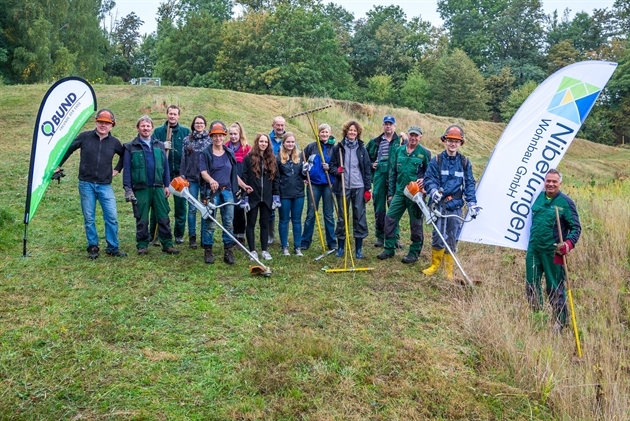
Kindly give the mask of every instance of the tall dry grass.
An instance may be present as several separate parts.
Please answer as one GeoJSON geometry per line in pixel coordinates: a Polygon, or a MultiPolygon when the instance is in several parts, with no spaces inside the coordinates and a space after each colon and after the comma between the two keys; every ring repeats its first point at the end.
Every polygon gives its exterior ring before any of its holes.
{"type": "Polygon", "coordinates": [[[461,311],[462,326],[468,337],[481,350],[476,362],[476,369],[514,384],[521,392],[549,406],[560,420],[626,420],[630,418],[630,343],[628,330],[630,306],[629,280],[630,234],[630,183],[615,182],[606,186],[564,190],[575,200],[580,214],[583,231],[577,247],[568,257],[568,268],[583,353],[582,361],[575,361],[576,346],[570,327],[557,337],[552,331],[551,310],[546,304],[547,318],[530,313],[524,294],[524,252],[505,249],[488,249],[474,252],[472,247],[468,245],[469,259],[477,263],[471,272],[484,281],[483,287],[468,295],[461,295],[454,303],[461,311]]]}

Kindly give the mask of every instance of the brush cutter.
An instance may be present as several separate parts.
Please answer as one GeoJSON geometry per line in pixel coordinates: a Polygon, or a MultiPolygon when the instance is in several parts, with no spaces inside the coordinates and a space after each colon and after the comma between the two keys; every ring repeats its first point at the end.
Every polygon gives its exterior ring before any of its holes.
{"type": "Polygon", "coordinates": [[[250,267],[250,274],[261,274],[267,276],[271,276],[271,268],[265,265],[242,244],[214,218],[215,210],[227,205],[233,205],[238,206],[240,201],[236,203],[232,202],[228,202],[220,205],[214,205],[209,199],[205,205],[198,201],[189,191],[189,182],[181,177],[175,177],[168,188],[174,195],[185,199],[197,209],[201,212],[202,218],[211,220],[225,233],[233,240],[235,244],[245,251],[250,259],[259,264],[250,267]]]}
{"type": "Polygon", "coordinates": [[[446,241],[443,235],[438,228],[436,223],[439,218],[455,217],[463,222],[468,222],[474,218],[467,220],[456,215],[443,215],[434,208],[436,207],[432,205],[430,209],[425,202],[420,187],[416,182],[412,181],[405,187],[404,192],[405,196],[411,200],[419,206],[424,216],[425,216],[426,224],[432,224],[442,241],[463,275],[468,286],[473,286],[473,281],[468,277],[458,259],[446,241]]]}
{"type": "MultiPolygon", "coordinates": [[[[566,253],[562,255],[563,264],[565,275],[565,280],[567,287],[567,295],[571,312],[571,317],[572,325],[576,346],[578,359],[582,359],[582,351],[578,331],[576,317],[572,296],[572,292],[569,281],[569,275],[567,265],[566,253]]],[[[555,209],[556,215],[556,219],[560,243],[564,242],[562,235],[561,225],[560,220],[558,207],[556,205],[555,209]]]]}

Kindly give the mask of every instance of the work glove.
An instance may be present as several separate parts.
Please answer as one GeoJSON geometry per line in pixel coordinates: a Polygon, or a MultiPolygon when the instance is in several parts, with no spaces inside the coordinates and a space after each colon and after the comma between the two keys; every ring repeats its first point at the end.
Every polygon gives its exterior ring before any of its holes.
{"type": "Polygon", "coordinates": [[[365,190],[367,191],[364,191],[364,197],[365,203],[367,203],[371,200],[372,196],[370,191],[369,190],[365,190]]]}
{"type": "Polygon", "coordinates": [[[171,141],[165,141],[164,143],[164,147],[166,150],[170,150],[172,145],[171,141]]]}
{"type": "Polygon", "coordinates": [[[273,195],[272,210],[274,210],[281,207],[281,203],[280,196],[278,195],[273,195]]]}
{"type": "Polygon", "coordinates": [[[328,170],[329,172],[329,164],[327,163],[322,163],[322,166],[323,170],[327,172],[328,170]]]}
{"type": "Polygon", "coordinates": [[[308,162],[304,162],[302,166],[302,174],[305,175],[306,175],[306,173],[310,172],[311,168],[312,168],[312,164],[308,162]]]}
{"type": "Polygon", "coordinates": [[[124,187],[125,193],[125,201],[128,202],[136,202],[137,200],[132,189],[128,187],[124,187]]]}
{"type": "Polygon", "coordinates": [[[51,178],[52,181],[57,180],[59,185],[61,178],[65,177],[65,175],[63,171],[64,170],[60,168],[56,170],[55,170],[51,178]]]}
{"type": "Polygon", "coordinates": [[[476,203],[472,202],[471,204],[470,202],[468,207],[470,216],[474,219],[475,218],[483,211],[483,208],[482,207],[477,205],[476,203]]]}
{"type": "Polygon", "coordinates": [[[555,244],[556,248],[556,254],[561,255],[565,255],[569,253],[574,247],[573,243],[569,240],[567,240],[562,243],[559,243],[555,244]]]}
{"type": "Polygon", "coordinates": [[[344,173],[344,169],[343,166],[339,166],[337,169],[337,174],[339,175],[343,173],[344,173]]]}
{"type": "Polygon", "coordinates": [[[246,197],[242,199],[240,204],[239,205],[240,208],[242,209],[247,213],[251,209],[249,203],[249,199],[246,195],[246,197]]]}
{"type": "Polygon", "coordinates": [[[316,154],[312,154],[308,157],[307,162],[312,166],[314,162],[315,157],[316,159],[316,154]]]}
{"type": "Polygon", "coordinates": [[[436,189],[435,189],[430,193],[430,197],[433,202],[438,203],[439,203],[443,196],[443,193],[440,191],[436,189]]]}

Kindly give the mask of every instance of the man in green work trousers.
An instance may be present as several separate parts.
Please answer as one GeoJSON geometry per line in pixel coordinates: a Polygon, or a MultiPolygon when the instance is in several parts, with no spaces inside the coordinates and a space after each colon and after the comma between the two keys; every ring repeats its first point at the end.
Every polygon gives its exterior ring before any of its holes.
{"type": "MultiPolygon", "coordinates": [[[[153,137],[164,143],[164,147],[168,154],[169,169],[171,178],[174,178],[180,175],[180,165],[181,161],[183,140],[190,134],[190,129],[179,124],[180,114],[180,108],[176,105],[170,105],[166,111],[167,121],[162,125],[154,129],[153,137]]],[[[188,214],[187,209],[187,202],[184,198],[173,195],[174,205],[174,234],[176,243],[181,244],[184,240],[185,226],[188,214]]],[[[150,235],[153,235],[155,231],[155,219],[151,217],[150,235]]]]}
{"type": "Polygon", "coordinates": [[[541,279],[544,273],[546,282],[546,292],[554,313],[555,320],[554,331],[560,333],[567,322],[567,314],[565,280],[565,273],[563,265],[563,256],[573,249],[581,234],[581,227],[575,203],[565,194],[560,191],[562,176],[560,172],[555,169],[551,169],[546,173],[544,188],[532,206],[532,223],[530,231],[530,237],[526,257],[526,295],[531,308],[535,311],[541,311],[543,303],[541,279]],[[556,213],[558,208],[563,241],[560,243],[556,213]]]}
{"type": "MultiPolygon", "coordinates": [[[[389,176],[389,161],[390,151],[394,151],[397,147],[404,144],[403,140],[395,131],[395,120],[394,116],[386,115],[383,120],[383,133],[376,137],[370,140],[366,146],[372,164],[373,176],[373,187],[372,194],[375,214],[376,238],[375,247],[383,247],[385,238],[384,231],[385,216],[387,211],[387,200],[389,176]]],[[[398,226],[396,226],[396,239],[398,236],[398,226]]]]}
{"type": "Polygon", "coordinates": [[[428,166],[431,156],[430,152],[419,144],[422,134],[421,129],[417,126],[410,126],[408,133],[408,143],[395,149],[391,153],[387,200],[391,203],[386,214],[384,224],[384,235],[385,239],[384,250],[377,256],[381,261],[394,256],[396,243],[395,230],[405,211],[409,213],[411,236],[410,234],[411,243],[408,254],[402,259],[402,263],[409,264],[417,262],[423,243],[422,213],[418,205],[404,194],[404,190],[409,182],[417,182],[421,189],[426,170],[428,166]]]}

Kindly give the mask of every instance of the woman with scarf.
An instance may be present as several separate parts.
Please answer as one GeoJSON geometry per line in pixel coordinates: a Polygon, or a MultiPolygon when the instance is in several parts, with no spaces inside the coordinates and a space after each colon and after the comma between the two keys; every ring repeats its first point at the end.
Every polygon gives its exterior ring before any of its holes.
{"type": "MultiPolygon", "coordinates": [[[[190,183],[189,190],[192,196],[197,199],[199,198],[200,182],[199,157],[202,151],[212,143],[211,139],[206,129],[207,121],[203,115],[198,115],[193,118],[191,126],[191,133],[183,140],[182,147],[182,154],[180,166],[180,175],[190,183]]],[[[197,249],[196,222],[197,208],[188,202],[188,218],[189,240],[189,247],[193,249],[197,249]]],[[[206,228],[207,220],[201,219],[201,227],[202,233],[206,228]]]]}
{"type": "Polygon", "coordinates": [[[330,172],[336,176],[333,186],[333,193],[336,197],[339,209],[335,234],[338,242],[337,257],[344,256],[346,236],[345,218],[349,213],[349,208],[352,207],[353,221],[352,229],[355,240],[355,255],[357,259],[363,259],[362,248],[363,241],[368,234],[365,205],[371,198],[370,188],[371,184],[371,162],[367,151],[361,138],[362,126],[357,122],[352,120],[345,123],[342,128],[342,140],[333,149],[330,162],[330,172]],[[345,196],[346,208],[344,208],[343,188],[345,188],[345,196]],[[342,179],[344,184],[342,189],[342,179]]]}

